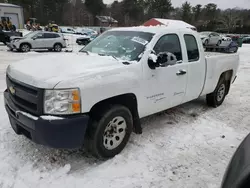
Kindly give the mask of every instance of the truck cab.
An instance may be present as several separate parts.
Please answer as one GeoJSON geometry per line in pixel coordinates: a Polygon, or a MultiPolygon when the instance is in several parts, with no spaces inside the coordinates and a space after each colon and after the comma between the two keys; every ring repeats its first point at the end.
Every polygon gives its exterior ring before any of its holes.
{"type": "Polygon", "coordinates": [[[39,58],[42,61],[26,60],[9,66],[6,73],[7,87],[5,94],[5,106],[9,116],[11,125],[17,134],[23,134],[36,143],[55,148],[79,148],[83,146],[97,157],[106,158],[112,157],[121,152],[127,144],[132,131],[138,134],[143,133],[139,119],[206,95],[207,102],[209,106],[217,107],[221,105],[229,91],[231,85],[235,79],[239,64],[239,57],[237,53],[226,54],[209,52],[204,52],[202,42],[197,32],[187,28],[167,27],[168,26],[142,27],[117,28],[105,32],[87,45],[77,53],[67,54],[59,54],[55,57],[50,55],[39,58]]]}

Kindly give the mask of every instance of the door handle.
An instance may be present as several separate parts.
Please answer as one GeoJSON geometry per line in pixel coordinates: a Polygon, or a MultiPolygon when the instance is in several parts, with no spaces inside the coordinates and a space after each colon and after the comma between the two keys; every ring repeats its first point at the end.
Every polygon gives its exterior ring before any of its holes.
{"type": "Polygon", "coordinates": [[[184,75],[188,72],[187,71],[182,69],[180,70],[176,73],[177,76],[184,75]]]}

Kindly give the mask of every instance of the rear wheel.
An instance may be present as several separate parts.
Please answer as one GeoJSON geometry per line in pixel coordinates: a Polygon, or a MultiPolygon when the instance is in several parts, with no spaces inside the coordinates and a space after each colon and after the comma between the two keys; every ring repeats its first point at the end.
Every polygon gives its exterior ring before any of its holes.
{"type": "Polygon", "coordinates": [[[20,47],[21,52],[29,52],[31,48],[29,44],[21,44],[20,47]]]}
{"type": "Polygon", "coordinates": [[[55,44],[54,47],[54,51],[57,52],[61,52],[62,50],[62,45],[60,44],[55,44]]]}
{"type": "Polygon", "coordinates": [[[221,46],[220,45],[222,41],[220,39],[217,43],[217,46],[221,46]]]}
{"type": "Polygon", "coordinates": [[[205,47],[207,45],[208,45],[209,42],[207,38],[204,42],[205,47]]]}
{"type": "Polygon", "coordinates": [[[89,126],[87,132],[85,146],[94,156],[102,158],[108,158],[113,157],[118,154],[123,150],[127,143],[130,137],[132,131],[133,123],[132,115],[128,108],[120,105],[117,105],[103,111],[100,116],[99,120],[94,120],[89,126]]]}
{"type": "Polygon", "coordinates": [[[207,103],[209,106],[216,107],[220,106],[223,102],[227,94],[228,88],[229,87],[227,81],[223,78],[221,78],[218,84],[217,85],[217,86],[213,93],[207,95],[206,98],[207,103]]]}

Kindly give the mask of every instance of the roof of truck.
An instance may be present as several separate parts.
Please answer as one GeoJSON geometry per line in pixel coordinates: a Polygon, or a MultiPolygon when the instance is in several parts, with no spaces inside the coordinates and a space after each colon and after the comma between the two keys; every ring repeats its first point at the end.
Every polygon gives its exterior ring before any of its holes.
{"type": "Polygon", "coordinates": [[[21,8],[21,6],[13,4],[5,3],[0,3],[0,7],[10,7],[21,8]]]}
{"type": "Polygon", "coordinates": [[[171,31],[176,30],[174,31],[179,30],[184,30],[196,32],[196,31],[191,30],[193,29],[186,28],[175,26],[170,26],[161,25],[157,26],[141,26],[129,27],[125,27],[115,28],[111,30],[114,31],[132,31],[147,32],[155,34],[160,33],[167,30],[171,31]]]}

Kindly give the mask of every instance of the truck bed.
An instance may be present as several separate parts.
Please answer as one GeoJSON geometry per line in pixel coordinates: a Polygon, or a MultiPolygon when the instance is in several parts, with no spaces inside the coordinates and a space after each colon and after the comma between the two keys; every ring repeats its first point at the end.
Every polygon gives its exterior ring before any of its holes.
{"type": "Polygon", "coordinates": [[[235,53],[226,53],[216,52],[212,52],[204,51],[205,57],[219,56],[222,57],[222,56],[226,56],[235,55],[235,53]]]}
{"type": "Polygon", "coordinates": [[[209,52],[204,52],[206,64],[206,71],[205,86],[203,90],[202,94],[205,94],[213,92],[216,86],[217,82],[215,82],[215,80],[219,80],[221,73],[225,72],[226,71],[232,71],[232,79],[233,80],[235,76],[239,65],[239,54],[237,53],[227,53],[209,52]],[[235,71],[232,70],[237,70],[235,71]]]}

